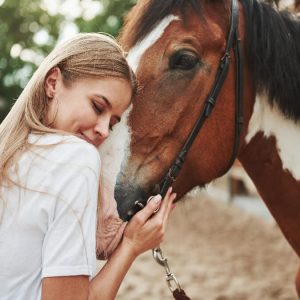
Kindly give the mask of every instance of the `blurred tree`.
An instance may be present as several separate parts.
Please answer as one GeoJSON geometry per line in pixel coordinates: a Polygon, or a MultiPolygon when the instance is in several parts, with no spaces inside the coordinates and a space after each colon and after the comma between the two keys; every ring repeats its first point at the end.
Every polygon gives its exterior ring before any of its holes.
{"type": "Polygon", "coordinates": [[[103,6],[102,13],[99,14],[92,19],[88,21],[83,18],[79,18],[74,21],[79,27],[82,32],[106,32],[114,36],[117,36],[119,31],[123,24],[123,18],[131,7],[138,1],[136,0],[104,0],[100,1],[103,6]]]}
{"type": "Polygon", "coordinates": [[[11,105],[13,100],[18,96],[40,61],[44,57],[44,53],[49,52],[58,37],[59,25],[63,20],[62,16],[50,16],[45,10],[41,8],[39,0],[15,0],[3,1],[0,10],[0,37],[1,35],[0,51],[1,55],[0,60],[0,115],[1,120],[7,112],[11,105]],[[49,35],[47,42],[41,45],[35,43],[35,35],[42,31],[49,35]]]}
{"type": "Polygon", "coordinates": [[[123,16],[136,2],[136,0],[55,0],[0,0],[0,34],[1,38],[0,47],[0,121],[4,118],[13,103],[18,96],[41,61],[51,50],[60,38],[67,38],[70,33],[66,28],[73,28],[72,35],[74,32],[106,32],[116,36],[123,23],[123,16]],[[56,9],[49,9],[52,5],[56,9]],[[91,14],[93,7],[95,11],[91,14]]]}

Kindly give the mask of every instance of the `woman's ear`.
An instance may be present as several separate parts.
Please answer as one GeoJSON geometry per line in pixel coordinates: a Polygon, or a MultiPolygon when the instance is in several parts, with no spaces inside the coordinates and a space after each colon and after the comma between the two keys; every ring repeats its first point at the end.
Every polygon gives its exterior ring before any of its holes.
{"type": "Polygon", "coordinates": [[[55,94],[56,94],[59,82],[62,80],[62,75],[60,69],[57,67],[53,67],[48,73],[46,77],[45,84],[45,92],[48,98],[50,99],[54,98],[55,94]]]}

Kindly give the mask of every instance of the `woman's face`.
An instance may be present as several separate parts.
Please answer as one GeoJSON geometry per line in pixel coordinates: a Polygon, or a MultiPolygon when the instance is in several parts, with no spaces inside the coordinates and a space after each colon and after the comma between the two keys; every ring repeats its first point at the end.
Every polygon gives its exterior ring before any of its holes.
{"type": "Polygon", "coordinates": [[[57,129],[65,131],[76,135],[97,147],[99,147],[108,136],[114,125],[120,121],[122,113],[126,110],[130,103],[132,92],[130,83],[122,79],[110,78],[98,79],[94,78],[77,80],[67,87],[63,82],[61,73],[59,69],[55,68],[46,78],[45,89],[47,95],[49,99],[49,109],[47,115],[48,124],[51,123],[51,127],[57,129]]]}

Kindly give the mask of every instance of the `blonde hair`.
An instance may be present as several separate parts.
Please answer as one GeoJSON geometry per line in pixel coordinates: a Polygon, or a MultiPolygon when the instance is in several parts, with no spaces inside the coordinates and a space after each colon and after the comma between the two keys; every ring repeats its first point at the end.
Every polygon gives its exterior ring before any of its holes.
{"type": "Polygon", "coordinates": [[[132,88],[132,95],[136,94],[136,82],[135,77],[126,60],[123,51],[113,38],[105,34],[97,33],[83,33],[77,35],[73,38],[57,46],[44,60],[32,77],[6,117],[0,125],[0,183],[7,179],[7,171],[12,159],[18,150],[24,148],[27,144],[28,136],[30,132],[43,133],[55,133],[57,130],[47,127],[47,121],[48,99],[45,92],[45,81],[49,71],[55,67],[59,67],[62,73],[65,84],[71,83],[78,79],[89,78],[105,78],[110,77],[123,79],[129,82],[132,88]]]}

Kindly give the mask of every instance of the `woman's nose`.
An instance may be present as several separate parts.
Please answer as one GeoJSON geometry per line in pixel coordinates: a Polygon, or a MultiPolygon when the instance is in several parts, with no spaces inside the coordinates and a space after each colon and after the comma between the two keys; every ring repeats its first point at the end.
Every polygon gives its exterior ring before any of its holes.
{"type": "Polygon", "coordinates": [[[109,120],[101,120],[99,121],[98,121],[95,127],[95,131],[101,136],[101,139],[106,139],[109,135],[109,120]]]}

